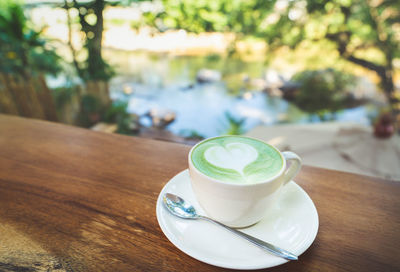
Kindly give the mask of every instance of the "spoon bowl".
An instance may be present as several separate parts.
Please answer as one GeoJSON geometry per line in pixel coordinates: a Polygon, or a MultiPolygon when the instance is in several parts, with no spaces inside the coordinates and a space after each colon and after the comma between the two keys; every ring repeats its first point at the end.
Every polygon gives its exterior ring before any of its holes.
{"type": "Polygon", "coordinates": [[[197,219],[198,215],[195,209],[190,203],[186,202],[180,197],[176,195],[170,193],[166,193],[163,198],[163,202],[164,204],[171,213],[181,218],[188,219],[197,219]]]}

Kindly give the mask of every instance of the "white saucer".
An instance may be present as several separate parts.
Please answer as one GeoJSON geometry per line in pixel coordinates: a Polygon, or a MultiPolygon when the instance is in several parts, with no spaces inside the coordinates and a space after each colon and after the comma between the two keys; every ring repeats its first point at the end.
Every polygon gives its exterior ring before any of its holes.
{"type": "MultiPolygon", "coordinates": [[[[162,190],[157,201],[156,212],[159,225],[166,236],[176,247],[193,258],[209,264],[225,268],[238,269],[261,269],[275,266],[288,262],[285,259],[272,255],[241,238],[218,226],[203,220],[194,220],[180,219],[168,212],[162,203],[162,196],[166,193],[174,193],[192,204],[200,214],[205,214],[199,205],[192,191],[188,170],[184,170],[169,181],[162,190]]],[[[241,230],[246,233],[285,249],[299,256],[307,250],[316,237],[319,225],[318,214],[313,202],[304,190],[294,182],[290,182],[283,188],[277,205],[271,209],[262,221],[248,228],[241,230]]]]}

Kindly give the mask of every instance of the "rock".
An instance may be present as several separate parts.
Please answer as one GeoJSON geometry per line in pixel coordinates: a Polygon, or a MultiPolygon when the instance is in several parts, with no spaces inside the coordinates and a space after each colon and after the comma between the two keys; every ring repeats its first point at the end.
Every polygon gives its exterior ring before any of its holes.
{"type": "Polygon", "coordinates": [[[222,77],[220,72],[215,70],[207,69],[203,69],[199,70],[196,76],[196,78],[197,82],[202,83],[208,83],[220,81],[222,77]]]}
{"type": "Polygon", "coordinates": [[[118,128],[117,124],[111,124],[102,122],[98,122],[100,123],[97,123],[89,129],[96,131],[99,131],[109,133],[114,133],[116,132],[118,128]]]}
{"type": "Polygon", "coordinates": [[[268,84],[265,79],[259,78],[253,78],[255,79],[250,79],[249,82],[250,87],[255,88],[258,90],[265,90],[268,86],[268,84]]]}
{"type": "Polygon", "coordinates": [[[150,118],[152,122],[152,127],[160,128],[164,128],[174,121],[176,116],[176,115],[173,111],[166,109],[160,109],[154,108],[144,115],[150,118]]]}

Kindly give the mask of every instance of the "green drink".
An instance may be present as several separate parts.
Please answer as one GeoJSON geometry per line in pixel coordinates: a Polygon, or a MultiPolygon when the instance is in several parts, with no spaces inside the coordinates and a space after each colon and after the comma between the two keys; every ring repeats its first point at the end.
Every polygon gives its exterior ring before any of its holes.
{"type": "Polygon", "coordinates": [[[251,138],[239,136],[223,136],[208,139],[196,145],[192,151],[190,159],[196,169],[208,177],[221,181],[238,184],[251,184],[258,183],[269,180],[280,173],[284,165],[284,159],[278,150],[264,142],[251,138]]]}

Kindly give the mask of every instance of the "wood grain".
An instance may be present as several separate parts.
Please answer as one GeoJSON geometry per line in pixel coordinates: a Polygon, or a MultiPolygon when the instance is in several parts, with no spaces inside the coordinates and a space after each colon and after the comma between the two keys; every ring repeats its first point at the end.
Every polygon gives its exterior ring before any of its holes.
{"type": "MultiPolygon", "coordinates": [[[[189,146],[125,136],[107,134],[43,121],[0,115],[0,271],[222,271],[226,270],[202,263],[182,253],[167,240],[158,225],[155,213],[157,197],[165,183],[177,173],[186,168],[189,146]]],[[[313,245],[298,260],[267,271],[400,271],[400,184],[363,176],[309,167],[304,167],[296,180],[307,192],[313,200],[319,213],[320,225],[318,236],[313,245]]]]}

